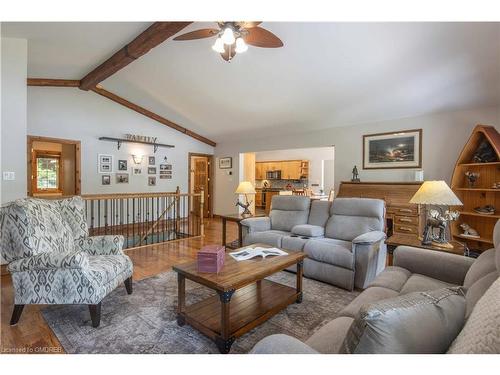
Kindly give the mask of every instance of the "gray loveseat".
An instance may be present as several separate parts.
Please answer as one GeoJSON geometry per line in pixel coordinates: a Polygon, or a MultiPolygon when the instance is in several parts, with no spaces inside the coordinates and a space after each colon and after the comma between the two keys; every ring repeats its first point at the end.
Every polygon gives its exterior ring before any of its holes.
{"type": "Polygon", "coordinates": [[[365,288],[385,266],[386,248],[385,244],[384,221],[385,206],[383,200],[359,198],[337,198],[333,202],[323,201],[311,201],[308,197],[298,196],[273,196],[269,217],[249,218],[242,221],[244,245],[263,243],[291,250],[303,250],[308,256],[304,262],[304,276],[329,283],[350,290],[357,288],[365,288]]]}
{"type": "Polygon", "coordinates": [[[500,353],[500,279],[500,247],[497,243],[496,249],[491,249],[481,254],[476,260],[453,254],[403,246],[396,248],[394,255],[394,266],[388,267],[355,299],[333,320],[320,328],[304,343],[292,337],[283,334],[271,335],[262,340],[253,348],[252,353],[304,353],[338,353],[342,351],[345,338],[354,327],[353,323],[362,307],[378,301],[413,292],[435,290],[451,286],[464,286],[466,306],[465,310],[466,323],[452,344],[448,349],[448,353],[500,353]]]}

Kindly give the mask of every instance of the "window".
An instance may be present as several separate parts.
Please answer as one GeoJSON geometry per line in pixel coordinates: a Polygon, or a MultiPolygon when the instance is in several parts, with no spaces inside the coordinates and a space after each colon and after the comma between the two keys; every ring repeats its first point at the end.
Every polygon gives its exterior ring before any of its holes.
{"type": "Polygon", "coordinates": [[[46,152],[36,150],[38,151],[34,151],[34,164],[35,168],[34,172],[33,181],[34,192],[42,193],[47,192],[53,193],[54,192],[62,192],[61,183],[61,154],[56,152],[46,152]]]}

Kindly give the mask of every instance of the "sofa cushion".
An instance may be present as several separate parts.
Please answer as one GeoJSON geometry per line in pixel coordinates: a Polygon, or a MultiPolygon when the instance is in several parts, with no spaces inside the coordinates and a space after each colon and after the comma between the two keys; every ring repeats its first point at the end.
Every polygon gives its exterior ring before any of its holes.
{"type": "Polygon", "coordinates": [[[324,227],[330,216],[329,211],[330,213],[331,202],[327,201],[313,200],[311,203],[310,211],[308,220],[308,224],[324,227]]]}
{"type": "Polygon", "coordinates": [[[315,225],[305,224],[301,224],[303,225],[297,225],[293,227],[291,232],[294,234],[301,236],[308,237],[322,237],[324,234],[324,227],[315,225]]]}
{"type": "Polygon", "coordinates": [[[361,310],[350,329],[342,346],[341,352],[361,354],[408,354],[445,353],[452,342],[463,327],[465,318],[465,300],[461,287],[447,288],[426,292],[418,292],[392,298],[366,305],[361,310]]]}
{"type": "Polygon", "coordinates": [[[296,236],[292,235],[293,236],[283,236],[282,239],[282,243],[281,247],[284,249],[300,251],[302,251],[305,244],[309,239],[301,238],[300,236],[296,236]]]}
{"type": "Polygon", "coordinates": [[[468,288],[474,283],[486,275],[497,270],[496,263],[495,261],[497,250],[500,254],[500,250],[491,249],[482,253],[475,261],[471,266],[466,274],[465,279],[463,285],[466,288],[468,288]]]}
{"type": "Polygon", "coordinates": [[[476,304],[464,327],[452,344],[448,351],[451,354],[471,354],[475,353],[490,354],[500,354],[500,280],[498,277],[497,279],[476,304]]]}
{"type": "Polygon", "coordinates": [[[466,317],[468,318],[477,302],[484,294],[496,280],[499,276],[499,273],[495,271],[488,274],[484,276],[473,284],[467,289],[466,296],[467,307],[466,312],[466,317]]]}
{"type": "Polygon", "coordinates": [[[324,243],[331,244],[339,245],[346,248],[351,250],[352,248],[352,242],[348,241],[341,240],[337,239],[329,238],[314,238],[312,240],[324,243]]]}
{"type": "Polygon", "coordinates": [[[399,293],[411,275],[411,272],[403,268],[394,266],[391,266],[384,269],[369,285],[369,287],[375,286],[387,288],[395,291],[399,293]]]}
{"type": "Polygon", "coordinates": [[[275,230],[290,231],[295,225],[306,224],[309,216],[310,198],[302,196],[281,196],[277,195],[272,198],[271,210],[269,215],[271,222],[271,229],[275,230]]]}
{"type": "Polygon", "coordinates": [[[252,232],[247,234],[244,239],[244,246],[249,245],[257,243],[262,243],[267,244],[271,246],[278,247],[278,248],[282,246],[282,238],[291,234],[290,232],[275,230],[269,230],[271,231],[256,232],[252,232]]]}
{"type": "Polygon", "coordinates": [[[428,291],[440,289],[447,287],[457,286],[456,285],[447,283],[433,278],[418,274],[412,274],[407,281],[399,293],[402,295],[415,292],[428,291]]]}
{"type": "Polygon", "coordinates": [[[125,255],[101,255],[97,256],[88,256],[89,264],[88,269],[91,274],[100,285],[108,284],[121,274],[125,272],[132,272],[132,263],[129,257],[125,255]]]}
{"type": "Polygon", "coordinates": [[[342,344],[354,320],[352,317],[338,317],[322,327],[311,336],[305,343],[318,352],[325,354],[335,354],[339,353],[342,344]]]}
{"type": "Polygon", "coordinates": [[[331,216],[326,224],[325,233],[327,237],[351,241],[355,238],[364,233],[372,231],[383,231],[384,225],[384,201],[376,199],[358,198],[338,198],[333,201],[331,208],[331,216]]]}
{"type": "Polygon", "coordinates": [[[366,289],[359,295],[347,306],[340,312],[340,316],[347,316],[353,318],[357,316],[362,306],[368,303],[375,302],[381,300],[398,296],[398,292],[387,288],[374,286],[366,289]]]}
{"type": "Polygon", "coordinates": [[[85,207],[85,203],[83,199],[79,196],[75,196],[70,198],[60,200],[56,201],[59,203],[61,215],[63,219],[68,225],[71,229],[74,239],[77,240],[81,238],[85,238],[89,236],[89,232],[86,220],[85,207]]]}
{"type": "Polygon", "coordinates": [[[320,262],[340,266],[352,270],[354,269],[354,256],[350,249],[338,244],[321,241],[317,241],[312,239],[305,244],[304,249],[309,258],[320,262]]]}

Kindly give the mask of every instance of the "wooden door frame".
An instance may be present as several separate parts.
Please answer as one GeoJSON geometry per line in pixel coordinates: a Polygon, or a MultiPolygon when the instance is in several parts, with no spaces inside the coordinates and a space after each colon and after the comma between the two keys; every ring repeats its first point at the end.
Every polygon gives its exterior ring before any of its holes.
{"type": "Polygon", "coordinates": [[[208,208],[209,214],[209,218],[213,218],[213,184],[214,166],[213,162],[214,158],[214,155],[201,153],[197,153],[189,152],[188,155],[188,193],[190,193],[191,181],[191,159],[193,156],[202,157],[207,157],[209,163],[208,166],[208,178],[209,176],[208,186],[209,190],[207,194],[208,196],[208,202],[205,202],[208,208]]]}
{"type": "Polygon", "coordinates": [[[28,187],[27,195],[31,197],[33,193],[32,190],[32,150],[33,142],[37,141],[42,142],[48,142],[64,144],[68,144],[75,145],[75,195],[81,195],[81,141],[49,137],[28,135],[27,138],[27,189],[28,187]]]}

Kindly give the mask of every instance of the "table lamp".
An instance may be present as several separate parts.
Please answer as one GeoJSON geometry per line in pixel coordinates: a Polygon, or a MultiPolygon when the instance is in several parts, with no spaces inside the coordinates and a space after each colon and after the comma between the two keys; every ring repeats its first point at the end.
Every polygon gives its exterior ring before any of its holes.
{"type": "Polygon", "coordinates": [[[416,204],[425,206],[426,218],[426,225],[423,233],[422,244],[427,246],[432,245],[445,248],[454,248],[448,241],[447,232],[448,222],[453,221],[458,219],[459,215],[459,211],[450,211],[448,206],[453,206],[464,205],[444,181],[425,181],[411,199],[410,202],[416,204]],[[434,233],[435,228],[439,230],[438,234],[434,233]],[[427,210],[428,206],[433,206],[434,208],[427,210]]]}
{"type": "Polygon", "coordinates": [[[237,194],[244,194],[246,203],[243,203],[238,199],[236,206],[241,206],[244,210],[241,216],[252,216],[252,214],[249,208],[253,201],[249,202],[248,198],[248,194],[256,194],[256,192],[251,182],[247,181],[243,181],[242,183],[241,181],[235,192],[237,194]]]}

